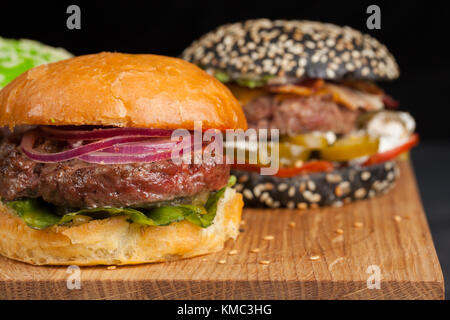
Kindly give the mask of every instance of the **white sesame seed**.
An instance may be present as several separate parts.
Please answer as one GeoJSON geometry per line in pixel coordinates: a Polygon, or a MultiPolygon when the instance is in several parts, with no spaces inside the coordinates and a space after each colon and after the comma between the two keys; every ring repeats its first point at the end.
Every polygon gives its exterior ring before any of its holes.
{"type": "Polygon", "coordinates": [[[244,197],[250,200],[254,199],[253,198],[253,196],[252,192],[248,189],[244,189],[243,192],[244,197]]]}
{"type": "Polygon", "coordinates": [[[293,197],[295,194],[295,187],[291,186],[288,191],[288,195],[289,197],[293,197]]]}

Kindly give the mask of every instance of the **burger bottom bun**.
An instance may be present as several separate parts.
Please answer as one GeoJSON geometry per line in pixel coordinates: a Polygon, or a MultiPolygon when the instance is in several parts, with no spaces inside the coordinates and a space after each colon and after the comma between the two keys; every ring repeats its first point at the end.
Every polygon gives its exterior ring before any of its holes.
{"type": "Polygon", "coordinates": [[[379,194],[385,193],[394,187],[396,179],[399,175],[399,169],[396,163],[392,161],[365,167],[351,166],[328,172],[315,173],[307,175],[300,175],[290,178],[281,178],[273,176],[263,176],[253,172],[239,171],[232,172],[237,178],[236,190],[243,193],[245,205],[251,207],[288,208],[296,208],[303,209],[324,206],[341,206],[346,203],[371,198],[379,194]]]}
{"type": "Polygon", "coordinates": [[[228,188],[223,197],[219,200],[215,219],[213,224],[207,228],[201,228],[186,221],[174,223],[168,226],[156,227],[143,227],[134,223],[127,222],[125,217],[114,217],[106,219],[95,220],[76,226],[56,226],[43,230],[36,230],[29,227],[6,206],[0,203],[0,254],[9,258],[36,265],[77,265],[81,266],[96,265],[116,265],[135,264],[166,261],[197,256],[222,250],[225,242],[230,238],[237,239],[243,204],[242,196],[233,189],[228,188]]]}

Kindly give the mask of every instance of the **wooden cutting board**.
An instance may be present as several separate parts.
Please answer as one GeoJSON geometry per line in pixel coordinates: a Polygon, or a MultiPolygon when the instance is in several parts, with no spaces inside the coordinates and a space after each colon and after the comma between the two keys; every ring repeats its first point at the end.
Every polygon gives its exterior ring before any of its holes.
{"type": "Polygon", "coordinates": [[[223,252],[192,259],[159,264],[109,268],[105,266],[80,268],[80,289],[68,289],[67,280],[74,287],[73,275],[64,267],[35,267],[0,257],[0,299],[223,299],[444,299],[444,284],[443,277],[419,196],[413,172],[408,161],[401,164],[401,176],[395,189],[390,193],[378,198],[348,205],[341,208],[328,208],[303,211],[293,210],[245,210],[241,232],[237,242],[228,242],[223,252]]]}

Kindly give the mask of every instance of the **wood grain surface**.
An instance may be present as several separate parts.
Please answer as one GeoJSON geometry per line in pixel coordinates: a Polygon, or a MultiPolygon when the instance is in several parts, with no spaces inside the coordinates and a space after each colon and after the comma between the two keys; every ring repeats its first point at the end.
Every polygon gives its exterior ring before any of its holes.
{"type": "Polygon", "coordinates": [[[301,211],[297,210],[279,210],[245,209],[241,234],[236,242],[228,242],[225,249],[219,253],[191,259],[159,264],[109,268],[105,266],[80,268],[80,289],[68,289],[67,282],[71,275],[65,267],[35,267],[0,257],[0,299],[7,299],[341,299],[444,299],[444,283],[442,273],[423,210],[412,169],[408,162],[402,162],[401,167],[401,176],[394,190],[389,194],[370,200],[339,207],[301,211]],[[369,289],[367,283],[374,284],[373,279],[378,269],[381,277],[379,288],[369,289]]]}

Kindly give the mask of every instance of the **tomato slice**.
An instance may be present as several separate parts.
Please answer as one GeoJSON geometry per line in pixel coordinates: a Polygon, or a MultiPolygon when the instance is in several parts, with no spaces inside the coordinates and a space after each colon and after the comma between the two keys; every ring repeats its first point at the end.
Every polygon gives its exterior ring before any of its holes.
{"type": "Polygon", "coordinates": [[[395,158],[401,154],[409,150],[413,147],[417,145],[419,142],[419,135],[417,134],[413,134],[407,142],[393,149],[389,150],[385,152],[379,153],[376,154],[371,156],[367,161],[363,163],[363,166],[366,166],[384,162],[395,158]]]}
{"type": "Polygon", "coordinates": [[[278,172],[275,176],[282,178],[287,178],[302,174],[327,171],[331,171],[335,168],[332,163],[327,161],[317,161],[310,161],[306,163],[302,166],[297,168],[298,167],[279,168],[278,172]]]}
{"type": "Polygon", "coordinates": [[[395,109],[399,107],[399,102],[391,97],[391,96],[384,94],[383,98],[383,102],[386,108],[393,109],[395,109]]]}
{"type": "MultiPolygon", "coordinates": [[[[286,178],[293,177],[297,175],[315,172],[332,171],[334,168],[333,164],[327,161],[310,161],[306,162],[302,167],[297,167],[279,168],[279,171],[274,176],[282,178],[286,178]]],[[[233,164],[232,167],[233,169],[247,171],[256,172],[260,172],[261,166],[249,164],[233,164]]]]}

